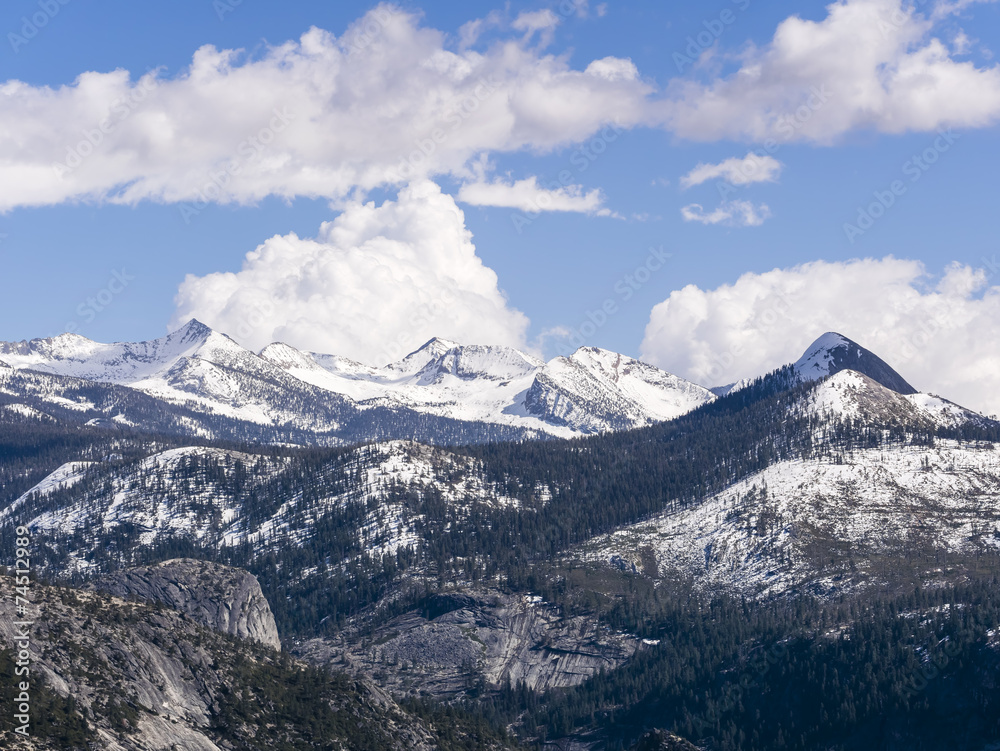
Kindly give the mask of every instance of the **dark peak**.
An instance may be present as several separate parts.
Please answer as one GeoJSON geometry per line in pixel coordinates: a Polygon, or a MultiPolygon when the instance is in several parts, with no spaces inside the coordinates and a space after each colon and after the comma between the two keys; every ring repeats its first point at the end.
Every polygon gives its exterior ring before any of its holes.
{"type": "Polygon", "coordinates": [[[827,332],[817,339],[794,365],[795,371],[801,379],[806,381],[817,380],[847,370],[852,370],[863,374],[887,388],[898,393],[906,395],[917,393],[915,389],[881,358],[848,338],[836,332],[827,332]]]}

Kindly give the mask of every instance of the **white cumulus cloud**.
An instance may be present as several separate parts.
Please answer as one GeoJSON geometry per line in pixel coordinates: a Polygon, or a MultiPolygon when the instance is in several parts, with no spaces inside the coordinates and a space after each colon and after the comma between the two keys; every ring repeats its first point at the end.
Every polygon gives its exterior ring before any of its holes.
{"type": "Polygon", "coordinates": [[[552,34],[565,16],[587,13],[585,2],[522,14],[505,27],[496,15],[463,26],[455,38],[421,24],[419,15],[390,4],[379,5],[339,35],[317,28],[256,54],[205,46],[194,52],[190,66],[172,78],[155,71],[138,78],[125,71],[83,72],[70,84],[46,87],[8,79],[0,88],[0,211],[74,201],[254,202],[268,196],[325,198],[337,202],[360,191],[446,176],[466,181],[474,174],[470,165],[485,153],[545,152],[582,142],[613,121],[623,128],[658,127],[693,140],[734,139],[829,142],[850,131],[869,129],[890,133],[990,125],[1000,116],[1000,68],[952,58],[953,14],[970,6],[969,2],[938,3],[923,13],[904,7],[903,0],[838,0],[820,22],[791,17],[780,23],[770,43],[739,54],[737,72],[709,80],[680,76],[658,91],[627,58],[605,57],[574,69],[567,54],[545,54],[531,39],[552,34]],[[483,49],[474,48],[484,27],[496,25],[507,30],[483,49]]]}
{"type": "Polygon", "coordinates": [[[585,72],[591,75],[600,77],[610,81],[632,81],[639,78],[639,72],[632,60],[614,57],[606,57],[589,63],[585,72]]]}
{"type": "Polygon", "coordinates": [[[351,203],[335,220],[323,224],[316,239],[300,238],[294,234],[273,237],[248,254],[240,271],[187,277],[179,288],[172,328],[194,317],[255,350],[277,340],[307,350],[341,355],[379,366],[406,354],[434,336],[465,342],[524,347],[528,319],[510,306],[498,286],[497,275],[479,259],[459,207],[435,184],[426,180],[403,189],[396,200],[377,206],[373,203],[351,203]]]}
{"type": "Polygon", "coordinates": [[[750,152],[744,158],[733,157],[716,164],[708,163],[700,163],[688,173],[680,178],[680,185],[684,190],[711,180],[722,179],[735,186],[741,186],[759,182],[773,182],[779,177],[782,167],[782,163],[770,155],[760,155],[750,152]]]}
{"type": "Polygon", "coordinates": [[[839,0],[827,6],[828,16],[817,22],[793,16],[780,23],[770,43],[742,54],[738,71],[712,80],[676,79],[671,86],[665,117],[668,128],[688,139],[710,141],[732,138],[762,141],[766,139],[829,142],[850,131],[867,129],[888,133],[932,130],[944,127],[979,127],[995,123],[1000,115],[1000,67],[977,68],[971,61],[956,61],[936,32],[947,33],[947,16],[969,6],[969,2],[935,3],[925,15],[903,0],[839,0]]]}
{"type": "MultiPolygon", "coordinates": [[[[419,16],[391,5],[379,5],[338,36],[314,27],[297,40],[270,47],[258,55],[206,46],[196,51],[188,68],[172,79],[153,72],[136,81],[126,70],[82,73],[73,83],[53,88],[11,80],[0,86],[0,210],[73,201],[254,202],[269,195],[321,197],[337,201],[361,191],[447,174],[468,180],[470,162],[484,153],[527,150],[538,153],[581,142],[616,119],[623,129],[647,121],[651,86],[628,74],[633,64],[605,57],[594,69],[573,69],[565,56],[545,55],[519,38],[495,40],[486,50],[453,49],[446,34],[420,24],[419,16]]],[[[521,25],[538,25],[543,19],[524,18],[521,25]]]]}
{"type": "Polygon", "coordinates": [[[771,216],[770,208],[765,204],[755,205],[751,201],[742,200],[725,201],[711,212],[706,212],[701,204],[691,204],[681,208],[681,213],[684,220],[710,225],[720,224],[739,227],[759,226],[771,216]]]}
{"type": "Polygon", "coordinates": [[[920,261],[890,257],[839,262],[813,262],[791,268],[743,275],[734,283],[707,290],[691,285],[672,293],[668,299],[653,308],[642,345],[643,358],[663,368],[708,385],[719,385],[763,374],[783,364],[795,361],[812,341],[826,331],[837,331],[880,355],[918,390],[931,392],[989,414],[1000,414],[1000,288],[996,275],[1000,268],[997,258],[984,259],[984,269],[954,263],[935,279],[920,261]]]}

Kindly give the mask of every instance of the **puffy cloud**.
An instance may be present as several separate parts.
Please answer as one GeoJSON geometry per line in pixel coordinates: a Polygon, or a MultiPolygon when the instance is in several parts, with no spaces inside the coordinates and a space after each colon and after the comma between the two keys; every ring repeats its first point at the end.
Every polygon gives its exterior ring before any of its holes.
{"type": "Polygon", "coordinates": [[[774,182],[782,170],[782,164],[772,156],[755,154],[751,152],[742,158],[732,157],[717,164],[701,163],[680,179],[681,188],[685,189],[720,178],[735,186],[740,186],[758,182],[774,182]]]}
{"type": "Polygon", "coordinates": [[[639,79],[639,71],[630,59],[611,57],[606,57],[591,62],[587,67],[585,72],[591,75],[600,77],[610,81],[633,81],[639,79]]]}
{"type": "Polygon", "coordinates": [[[373,203],[351,203],[335,220],[323,224],[316,239],[302,239],[293,234],[273,237],[247,255],[241,271],[187,277],[178,291],[173,328],[194,317],[247,345],[256,350],[275,340],[300,348],[338,354],[380,366],[405,354],[435,336],[471,343],[487,343],[524,347],[528,319],[508,306],[495,274],[478,257],[461,210],[433,183],[425,181],[404,188],[396,199],[377,206],[373,203]]]}
{"type": "Polygon", "coordinates": [[[981,127],[995,122],[1000,114],[1000,67],[978,68],[970,61],[953,61],[946,45],[934,35],[936,26],[948,16],[966,7],[969,2],[938,3],[924,16],[902,0],[840,0],[829,5],[827,17],[817,22],[793,16],[780,23],[770,44],[745,52],[735,73],[708,81],[676,80],[671,87],[665,118],[669,128],[679,135],[696,140],[741,139],[809,140],[826,143],[851,130],[870,129],[888,133],[932,130],[944,127],[981,127]]]}
{"type": "MultiPolygon", "coordinates": [[[[616,118],[623,128],[649,121],[647,102],[653,87],[628,74],[633,64],[607,57],[592,69],[572,69],[565,56],[544,55],[520,39],[500,39],[483,51],[450,48],[445,34],[420,25],[418,17],[391,5],[379,5],[339,36],[313,27],[298,40],[271,47],[258,56],[206,46],[198,50],[186,72],[169,80],[154,72],[134,81],[126,71],[81,74],[73,84],[52,88],[10,80],[0,86],[0,210],[75,200],[194,202],[253,202],[269,195],[321,197],[339,201],[353,193],[440,175],[469,179],[469,162],[488,152],[547,151],[582,141],[616,118]]],[[[476,36],[467,28],[465,42],[476,36]]],[[[585,6],[571,3],[571,13],[585,6]]]]}
{"type": "Polygon", "coordinates": [[[708,225],[721,224],[738,227],[759,226],[771,216],[770,208],[765,204],[755,205],[749,201],[743,200],[724,201],[724,202],[712,212],[706,213],[702,204],[691,204],[681,208],[681,213],[684,220],[697,222],[708,225]]]}
{"type": "Polygon", "coordinates": [[[270,195],[319,197],[339,201],[360,191],[439,176],[470,180],[470,164],[484,153],[545,152],[585,140],[614,119],[621,127],[656,126],[698,141],[730,138],[829,141],[854,128],[895,132],[991,124],[1000,112],[1000,67],[978,68],[970,61],[957,62],[935,32],[954,13],[968,7],[968,0],[937,4],[927,16],[904,8],[901,0],[841,0],[829,6],[827,18],[817,22],[791,17],[781,23],[769,45],[743,53],[737,73],[707,81],[678,77],[659,94],[628,59],[606,57],[574,70],[567,55],[547,55],[529,45],[531,36],[551,34],[563,17],[588,14],[587,4],[579,1],[519,16],[505,28],[523,33],[494,41],[484,50],[472,49],[484,28],[504,25],[499,14],[463,26],[453,43],[444,33],[421,25],[416,15],[384,3],[365,15],[339,36],[317,28],[255,56],[206,46],[196,51],[188,69],[172,79],[153,72],[135,80],[127,71],[84,72],[71,84],[52,88],[11,80],[0,85],[0,209],[74,201],[253,202],[270,195]]]}
{"type": "Polygon", "coordinates": [[[1000,413],[1000,354],[995,343],[1000,340],[1000,287],[996,283],[1000,264],[994,256],[983,270],[953,263],[935,280],[921,262],[890,257],[831,263],[818,261],[791,268],[742,275],[735,283],[708,290],[692,285],[672,293],[668,299],[653,308],[642,345],[643,357],[656,365],[702,383],[718,385],[763,374],[783,364],[795,361],[812,341],[825,331],[837,331],[880,355],[919,390],[932,392],[987,413],[1000,413]]]}
{"type": "Polygon", "coordinates": [[[610,211],[603,208],[604,199],[600,190],[596,189],[586,192],[579,185],[551,188],[544,188],[538,184],[537,178],[533,177],[510,183],[501,181],[468,183],[461,187],[458,194],[458,200],[472,205],[512,208],[532,213],[548,211],[565,212],[597,213],[601,215],[609,215],[610,211]]]}

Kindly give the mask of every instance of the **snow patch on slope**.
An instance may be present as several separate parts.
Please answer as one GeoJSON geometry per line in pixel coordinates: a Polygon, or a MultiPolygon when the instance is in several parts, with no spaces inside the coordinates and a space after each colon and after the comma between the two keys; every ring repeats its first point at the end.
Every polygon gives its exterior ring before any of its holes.
{"type": "Polygon", "coordinates": [[[924,394],[903,395],[883,386],[867,376],[851,370],[843,370],[821,382],[807,397],[807,411],[813,414],[844,419],[861,420],[876,424],[897,424],[915,427],[933,428],[938,427],[951,428],[970,422],[984,421],[983,416],[936,396],[924,394]]]}
{"type": "Polygon", "coordinates": [[[94,462],[71,462],[62,465],[10,504],[7,508],[0,511],[0,520],[5,520],[27,500],[34,495],[47,496],[56,491],[73,487],[85,477],[88,469],[93,466],[94,462]]]}
{"type": "Polygon", "coordinates": [[[54,422],[55,418],[48,414],[25,404],[17,403],[0,405],[0,410],[12,414],[20,415],[19,416],[46,422],[54,422]]]}

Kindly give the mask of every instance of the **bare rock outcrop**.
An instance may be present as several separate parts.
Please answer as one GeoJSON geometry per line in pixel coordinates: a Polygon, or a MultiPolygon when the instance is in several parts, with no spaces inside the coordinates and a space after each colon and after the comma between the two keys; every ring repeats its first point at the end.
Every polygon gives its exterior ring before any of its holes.
{"type": "MultiPolygon", "coordinates": [[[[32,582],[29,605],[23,612],[11,597],[0,597],[0,659],[6,660],[4,675],[13,675],[12,659],[21,659],[7,647],[27,638],[30,642],[31,731],[27,737],[5,732],[0,746],[18,751],[222,751],[234,749],[312,748],[321,741],[324,748],[354,751],[377,748],[387,751],[435,751],[453,746],[441,742],[435,727],[402,709],[387,693],[361,678],[319,671],[257,642],[218,633],[184,612],[153,602],[128,601],[93,590],[80,590],[32,582]],[[39,714],[53,708],[52,723],[42,723],[39,714]]],[[[0,575],[0,593],[14,592],[14,579],[0,575]]],[[[506,743],[494,741],[477,746],[485,751],[504,751],[506,743]]]]}
{"type": "Polygon", "coordinates": [[[132,598],[160,602],[188,615],[198,622],[219,632],[258,642],[275,649],[282,647],[272,612],[256,578],[251,574],[240,569],[209,562],[187,559],[174,559],[152,566],[132,569],[112,574],[95,583],[94,588],[125,599],[132,598]]]}
{"type": "Polygon", "coordinates": [[[334,638],[315,638],[297,645],[297,654],[314,663],[332,665],[371,678],[394,693],[423,693],[444,701],[454,699],[482,684],[495,686],[522,683],[537,691],[578,685],[601,670],[612,670],[627,661],[642,644],[638,638],[609,631],[592,619],[566,616],[539,598],[490,592],[469,592],[434,595],[417,610],[356,633],[349,628],[334,638]]]}

